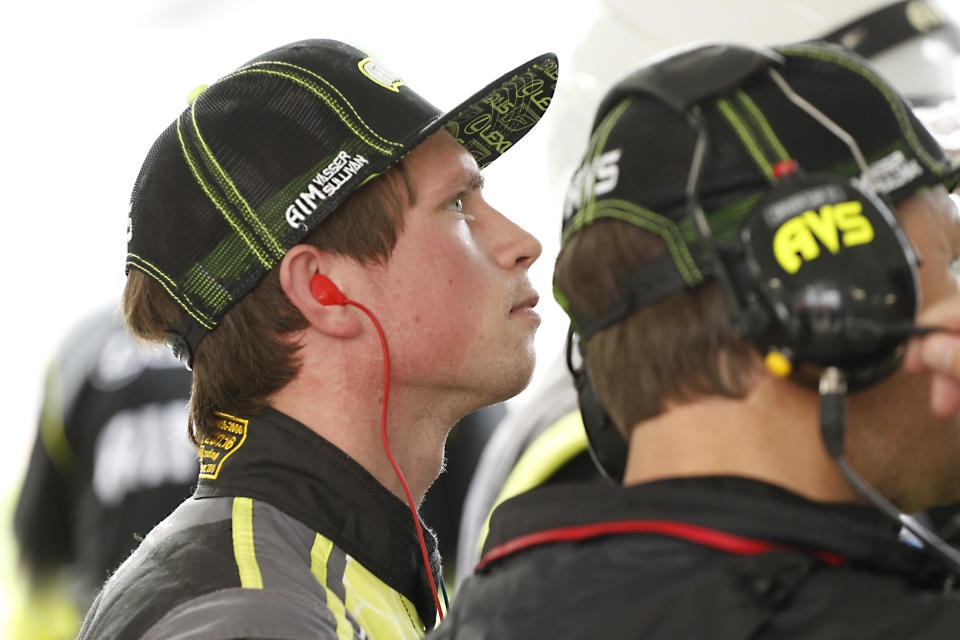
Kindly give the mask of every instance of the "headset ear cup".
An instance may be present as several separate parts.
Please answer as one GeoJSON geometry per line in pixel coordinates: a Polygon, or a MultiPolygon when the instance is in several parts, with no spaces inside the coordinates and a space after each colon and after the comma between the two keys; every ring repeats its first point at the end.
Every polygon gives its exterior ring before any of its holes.
{"type": "Polygon", "coordinates": [[[897,369],[908,336],[897,328],[912,325],[918,305],[919,289],[916,254],[890,207],[868,188],[832,175],[805,175],[800,171],[779,179],[750,216],[739,234],[745,270],[751,275],[744,298],[758,301],[770,314],[769,330],[752,336],[763,352],[773,349],[792,353],[796,363],[790,378],[816,389],[822,369],[836,366],[846,372],[850,390],[862,389],[882,379],[897,369]]]}
{"type": "Polygon", "coordinates": [[[573,345],[577,338],[572,325],[569,329],[566,344],[566,364],[572,376],[577,393],[579,406],[588,444],[588,452],[599,472],[613,484],[621,485],[625,470],[628,450],[627,444],[599,400],[587,375],[579,343],[573,345]],[[580,366],[575,366],[573,359],[575,349],[581,357],[580,366]]]}
{"type": "Polygon", "coordinates": [[[585,372],[581,371],[574,379],[578,394],[578,400],[587,438],[590,457],[602,475],[612,483],[618,485],[622,483],[627,460],[628,448],[627,444],[600,402],[585,372]]]}

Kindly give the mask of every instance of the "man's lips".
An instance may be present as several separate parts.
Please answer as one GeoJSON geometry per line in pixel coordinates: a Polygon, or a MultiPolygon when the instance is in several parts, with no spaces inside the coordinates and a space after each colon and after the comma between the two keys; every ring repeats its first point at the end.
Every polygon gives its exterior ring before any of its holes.
{"type": "Polygon", "coordinates": [[[526,312],[536,315],[534,308],[539,303],[539,294],[534,293],[512,306],[509,313],[526,312]]]}

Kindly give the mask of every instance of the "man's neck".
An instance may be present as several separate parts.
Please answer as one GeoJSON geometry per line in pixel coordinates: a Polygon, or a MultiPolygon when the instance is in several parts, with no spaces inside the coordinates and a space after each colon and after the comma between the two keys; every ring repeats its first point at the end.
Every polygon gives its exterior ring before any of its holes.
{"type": "MultiPolygon", "coordinates": [[[[387,455],[382,440],[383,379],[381,367],[366,367],[364,363],[355,361],[348,367],[311,367],[305,362],[299,375],[269,399],[272,407],[299,421],[349,455],[398,498],[406,502],[405,492],[387,455]],[[327,371],[339,371],[338,376],[325,376],[327,371]]],[[[387,440],[393,457],[403,474],[416,505],[421,502],[426,491],[442,470],[445,441],[448,431],[463,414],[426,391],[391,385],[387,419],[387,440]]]]}
{"type": "Polygon", "coordinates": [[[713,396],[669,407],[657,417],[639,424],[632,430],[624,485],[631,485],[663,478],[714,475],[732,475],[753,478],[781,486],[813,500],[830,502],[859,500],[827,454],[820,440],[816,395],[795,387],[762,384],[744,400],[713,396]]]}

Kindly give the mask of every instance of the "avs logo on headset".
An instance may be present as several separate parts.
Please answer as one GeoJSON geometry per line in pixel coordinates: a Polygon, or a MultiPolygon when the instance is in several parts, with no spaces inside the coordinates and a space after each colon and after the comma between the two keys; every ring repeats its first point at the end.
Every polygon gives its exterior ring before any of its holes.
{"type": "Polygon", "coordinates": [[[805,180],[798,183],[785,185],[775,191],[775,195],[760,206],[748,233],[755,255],[768,253],[762,245],[767,245],[775,263],[788,275],[796,274],[804,265],[820,258],[825,251],[835,257],[842,249],[871,243],[875,236],[874,225],[869,218],[877,215],[873,206],[862,197],[863,193],[840,181],[810,182],[805,180]]]}
{"type": "Polygon", "coordinates": [[[792,274],[799,270],[803,263],[817,259],[820,255],[822,245],[833,254],[837,254],[842,247],[848,247],[870,243],[874,237],[874,231],[870,222],[863,214],[863,204],[858,200],[847,200],[831,204],[824,204],[817,209],[808,209],[784,222],[775,232],[773,240],[773,253],[781,267],[788,273],[792,274]]]}

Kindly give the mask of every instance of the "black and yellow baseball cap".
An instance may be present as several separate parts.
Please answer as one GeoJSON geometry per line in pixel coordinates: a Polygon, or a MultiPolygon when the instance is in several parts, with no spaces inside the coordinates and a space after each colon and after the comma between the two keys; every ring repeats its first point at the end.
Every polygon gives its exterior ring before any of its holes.
{"type": "Polygon", "coordinates": [[[857,181],[894,206],[925,188],[943,184],[951,192],[960,185],[960,160],[951,159],[914,113],[909,102],[864,59],[848,51],[822,42],[806,42],[759,50],[729,43],[697,44],[663,54],[621,79],[605,96],[597,112],[587,150],[569,188],[564,210],[560,256],[564,254],[572,237],[601,220],[617,219],[662,237],[668,250],[625,278],[617,305],[594,315],[575,308],[555,283],[555,296],[571,318],[582,340],[624,319],[633,312],[673,294],[715,280],[713,256],[694,224],[688,188],[699,135],[689,118],[694,106],[703,114],[703,134],[710,142],[698,181],[697,199],[716,242],[735,247],[741,231],[778,183],[777,165],[793,163],[810,174],[857,181]],[[834,124],[832,130],[804,109],[776,81],[773,72],[796,94],[834,124]],[[862,153],[865,168],[857,161],[849,143],[836,133],[836,127],[850,137],[862,153]]]}
{"type": "Polygon", "coordinates": [[[476,158],[482,169],[508,150],[536,124],[547,109],[556,86],[558,66],[555,54],[544,54],[501,76],[446,114],[416,93],[398,76],[365,52],[335,40],[306,40],[278,48],[257,57],[191,97],[191,104],[161,135],[148,154],[134,187],[129,215],[127,269],[137,269],[158,281],[183,310],[185,323],[172,329],[168,342],[188,367],[199,341],[214,329],[230,308],[257,285],[291,247],[299,242],[361,185],[386,170],[443,126],[476,158]]]}

